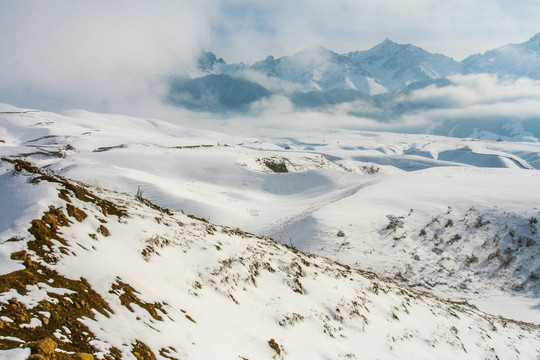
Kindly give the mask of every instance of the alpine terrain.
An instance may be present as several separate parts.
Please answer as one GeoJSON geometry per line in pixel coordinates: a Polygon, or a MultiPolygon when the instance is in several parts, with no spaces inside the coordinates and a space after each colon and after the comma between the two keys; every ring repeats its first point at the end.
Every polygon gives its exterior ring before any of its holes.
{"type": "MultiPolygon", "coordinates": [[[[538,142],[476,140],[421,134],[402,134],[323,127],[231,125],[218,131],[182,125],[184,118],[174,122],[73,110],[59,114],[1,104],[0,109],[0,359],[501,359],[537,359],[540,355],[540,172],[540,146],[538,142]]],[[[321,57],[327,60],[326,74],[310,85],[307,77],[295,78],[299,87],[317,86],[329,91],[348,77],[351,87],[395,91],[410,76],[420,80],[460,68],[450,59],[387,41],[366,53],[352,53],[344,57],[318,47],[301,56],[315,69],[321,57]],[[408,58],[407,74],[382,60],[381,54],[394,51],[410,54],[433,65],[429,68],[408,58]],[[353,71],[353,60],[372,64],[361,71],[353,71]],[[394,76],[378,77],[378,69],[394,69],[394,76]],[[334,69],[350,69],[337,75],[334,69]]],[[[266,60],[269,77],[295,71],[296,58],[266,60]]],[[[225,69],[217,77],[233,69],[209,56],[204,64],[209,69],[225,69]]],[[[221,78],[227,87],[244,86],[243,80],[221,78]]],[[[208,84],[203,80],[185,85],[188,93],[208,84]]],[[[256,96],[258,87],[244,95],[256,96]]]]}

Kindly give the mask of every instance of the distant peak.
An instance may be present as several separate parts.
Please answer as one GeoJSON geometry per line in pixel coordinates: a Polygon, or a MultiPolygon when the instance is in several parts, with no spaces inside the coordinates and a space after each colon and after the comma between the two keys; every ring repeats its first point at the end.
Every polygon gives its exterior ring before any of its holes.
{"type": "Polygon", "coordinates": [[[397,43],[393,41],[388,38],[386,38],[386,39],[377,45],[372,48],[371,50],[380,51],[385,51],[385,52],[389,51],[393,52],[398,51],[421,52],[425,52],[426,51],[421,48],[411,44],[403,44],[397,43]]]}
{"type": "Polygon", "coordinates": [[[388,38],[387,38],[372,48],[375,49],[381,49],[394,48],[403,46],[394,42],[388,38]]]}
{"type": "Polygon", "coordinates": [[[540,42],[540,32],[539,32],[530,39],[529,42],[540,42]]]}
{"type": "Polygon", "coordinates": [[[202,50],[197,61],[198,67],[199,69],[204,71],[207,72],[212,71],[217,64],[224,65],[225,61],[221,58],[218,59],[214,53],[202,50]]]}
{"type": "Polygon", "coordinates": [[[306,58],[327,59],[328,59],[335,55],[336,54],[332,51],[326,48],[321,45],[316,45],[309,48],[302,50],[294,56],[298,56],[306,58]]]}

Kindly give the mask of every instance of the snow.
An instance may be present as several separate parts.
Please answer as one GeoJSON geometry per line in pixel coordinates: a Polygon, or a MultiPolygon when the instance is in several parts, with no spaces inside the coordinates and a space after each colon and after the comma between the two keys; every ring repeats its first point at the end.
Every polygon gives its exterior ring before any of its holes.
{"type": "MultiPolygon", "coordinates": [[[[143,341],[156,353],[172,345],[171,356],[181,358],[266,358],[275,355],[267,341],[274,339],[287,358],[434,358],[485,358],[493,350],[501,358],[537,358],[538,330],[527,334],[522,328],[463,305],[442,301],[431,294],[458,301],[466,300],[488,313],[539,323],[538,282],[528,281],[521,291],[512,286],[539,269],[538,253],[540,242],[528,219],[540,217],[540,173],[534,168],[540,153],[540,143],[481,141],[429,135],[394,134],[341,129],[248,126],[228,129],[229,134],[211,129],[198,129],[163,121],[73,110],[62,115],[44,112],[0,114],[1,158],[22,155],[34,164],[56,174],[91,185],[91,192],[126,207],[129,217],[104,216],[96,205],[71,197],[71,203],[89,216],[60,229],[69,245],[53,268],[71,279],[85,278],[114,312],[108,317],[96,311],[95,318],[81,320],[97,338],[92,344],[104,354],[112,345],[128,354],[135,339],[143,341]],[[163,303],[162,321],[156,320],[144,308],[132,302],[130,311],[110,288],[119,281],[133,287],[142,303],[163,303]],[[486,259],[498,248],[514,247],[516,258],[504,269],[486,259]],[[155,204],[195,215],[217,225],[211,225],[177,212],[167,214],[134,200],[138,190],[155,204]],[[264,235],[318,256],[306,254],[275,243],[264,235]],[[519,247],[513,239],[530,238],[532,244],[519,247]],[[96,232],[104,219],[110,237],[96,232]],[[473,254],[481,260],[465,266],[466,256],[473,254]],[[387,227],[392,217],[403,223],[392,230],[387,227]],[[461,242],[446,245],[453,235],[460,234],[461,242]],[[268,164],[274,164],[288,172],[275,172],[268,164]],[[485,242],[500,234],[500,243],[485,242]],[[261,237],[232,230],[238,227],[261,237]],[[431,250],[435,247],[445,250],[441,255],[431,250]],[[474,226],[480,217],[487,225],[474,226]],[[446,242],[437,245],[435,235],[446,242]],[[419,234],[424,228],[429,239],[419,234]]],[[[4,160],[0,168],[0,250],[2,275],[24,267],[19,261],[9,259],[11,253],[25,249],[31,219],[39,219],[50,204],[63,209],[66,204],[57,194],[60,185],[43,181],[32,184],[26,172],[15,173],[4,160]],[[4,242],[11,237],[21,237],[21,241],[4,242]]],[[[53,301],[51,293],[70,295],[70,290],[37,283],[23,297],[14,290],[0,294],[1,303],[16,298],[30,308],[43,299],[53,301]]],[[[25,350],[1,351],[0,358],[24,358],[25,350]]],[[[70,329],[63,329],[57,336],[68,340],[70,329]]],[[[1,105],[1,111],[24,111],[1,105]]],[[[38,326],[37,319],[28,326],[38,326]]]]}
{"type": "Polygon", "coordinates": [[[13,349],[9,350],[3,350],[0,354],[3,360],[23,360],[27,359],[30,354],[30,349],[13,349]]]}
{"type": "Polygon", "coordinates": [[[483,294],[480,296],[464,296],[463,298],[476,306],[489,313],[521,321],[539,324],[540,322],[540,300],[537,298],[533,298],[521,296],[514,296],[498,293],[493,294],[483,294]]]}
{"type": "Polygon", "coordinates": [[[17,240],[17,234],[28,228],[31,220],[35,218],[39,218],[38,214],[41,214],[50,204],[35,200],[44,192],[52,194],[51,190],[38,186],[33,187],[24,192],[16,191],[27,183],[29,179],[23,177],[14,179],[11,173],[7,172],[8,168],[5,163],[0,166],[0,183],[6,184],[0,188],[0,203],[2,206],[2,212],[0,218],[0,237],[2,244],[0,248],[0,274],[5,274],[22,268],[19,262],[10,260],[10,254],[23,249],[26,245],[17,240]]]}

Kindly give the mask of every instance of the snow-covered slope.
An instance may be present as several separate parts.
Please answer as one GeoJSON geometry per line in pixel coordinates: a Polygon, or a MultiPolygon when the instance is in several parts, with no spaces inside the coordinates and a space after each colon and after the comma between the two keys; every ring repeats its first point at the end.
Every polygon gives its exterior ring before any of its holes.
{"type": "Polygon", "coordinates": [[[53,339],[59,350],[90,354],[98,357],[150,359],[207,358],[407,358],[477,358],[497,355],[501,358],[532,359],[538,355],[539,332],[537,326],[522,324],[483,314],[467,304],[444,301],[368,273],[286,247],[266,238],[260,238],[237,229],[214,225],[181,213],[159,208],[141,196],[133,197],[78,183],[44,172],[21,160],[2,160],[0,192],[20,201],[12,202],[9,210],[20,214],[20,223],[0,229],[3,238],[10,233],[1,248],[4,259],[2,266],[21,269],[3,274],[0,297],[2,322],[0,342],[7,355],[23,358],[30,350],[19,350],[26,342],[37,341],[29,346],[37,354],[45,347],[43,337],[53,339]]]}
{"type": "Polygon", "coordinates": [[[508,75],[516,77],[526,77],[534,79],[540,79],[540,32],[528,41],[520,44],[510,44],[487,52],[483,54],[473,55],[463,60],[460,66],[460,72],[465,74],[476,73],[494,73],[500,76],[504,76],[508,75]]]}
{"type": "MultiPolygon", "coordinates": [[[[2,348],[17,348],[22,342],[53,336],[63,350],[131,357],[150,359],[149,350],[158,358],[390,358],[537,358],[539,335],[538,325],[520,324],[481,313],[465,304],[439,300],[432,293],[456,300],[465,299],[493,313],[538,323],[539,237],[536,229],[539,209],[538,143],[476,141],[425,135],[409,135],[315,128],[263,128],[229,124],[230,135],[149,119],[75,111],[64,115],[0,106],[0,157],[10,159],[1,162],[0,260],[4,283],[0,296],[2,348]],[[62,323],[62,318],[74,305],[77,310],[62,323]],[[196,214],[197,219],[164,207],[196,214]],[[288,247],[269,239],[270,234],[288,247]]],[[[28,350],[10,350],[2,355],[24,358],[28,350]]]]}

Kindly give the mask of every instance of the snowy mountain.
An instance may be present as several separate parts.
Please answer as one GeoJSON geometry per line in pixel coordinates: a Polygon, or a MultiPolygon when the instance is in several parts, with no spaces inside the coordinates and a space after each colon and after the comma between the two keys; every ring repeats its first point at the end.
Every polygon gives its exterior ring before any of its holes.
{"type": "Polygon", "coordinates": [[[243,63],[237,64],[228,64],[221,58],[218,59],[215,54],[211,52],[207,52],[203,51],[200,55],[197,60],[196,66],[191,70],[190,77],[195,78],[204,76],[210,74],[230,74],[245,69],[246,67],[243,63]]]}
{"type": "Polygon", "coordinates": [[[347,55],[339,55],[321,46],[317,46],[300,52],[292,56],[288,56],[276,59],[270,56],[264,60],[256,63],[249,67],[250,70],[258,72],[270,77],[274,77],[284,81],[300,85],[301,91],[309,91],[313,90],[322,91],[326,91],[336,89],[350,89],[362,91],[369,94],[375,94],[387,91],[382,86],[377,84],[363,68],[352,63],[347,55]]]}
{"type": "Polygon", "coordinates": [[[540,79],[540,32],[528,41],[520,44],[510,44],[487,52],[483,54],[473,55],[463,60],[460,66],[460,72],[464,74],[478,73],[483,72],[490,73],[494,73],[500,76],[510,75],[516,77],[526,77],[534,79],[540,79]]]}
{"type": "Polygon", "coordinates": [[[348,54],[352,62],[365,69],[370,75],[374,79],[392,92],[398,91],[415,82],[441,78],[454,73],[458,67],[458,63],[452,59],[443,55],[430,53],[418,47],[408,44],[404,45],[395,43],[387,39],[370,50],[353,52],[348,54]]]}
{"type": "Polygon", "coordinates": [[[429,53],[422,49],[412,45],[400,45],[388,39],[369,50],[352,52],[348,54],[338,54],[321,46],[317,46],[301,51],[295,55],[278,58],[271,56],[250,66],[241,65],[227,65],[223,59],[217,59],[213,53],[203,52],[199,58],[197,68],[207,73],[224,73],[229,74],[237,72],[239,77],[245,71],[254,72],[289,83],[297,85],[300,91],[319,91],[323,92],[338,89],[351,89],[374,95],[390,91],[395,92],[414,82],[443,77],[452,73],[457,69],[459,64],[450,58],[443,55],[429,53]]]}
{"type": "Polygon", "coordinates": [[[424,132],[463,137],[501,137],[540,138],[540,128],[537,124],[539,102],[537,89],[540,76],[540,33],[523,44],[504,46],[481,55],[473,55],[460,63],[440,54],[433,54],[413,45],[395,43],[388,39],[368,50],[339,54],[320,46],[307,49],[293,55],[276,58],[272,56],[251,65],[227,63],[212,53],[203,52],[188,77],[192,80],[172,81],[168,101],[173,104],[203,111],[240,111],[245,113],[270,106],[289,106],[297,110],[345,114],[361,118],[367,118],[382,124],[424,120],[425,126],[401,131],[424,132]],[[276,102],[270,101],[273,96],[283,100],[276,102]]]}
{"type": "Polygon", "coordinates": [[[31,353],[45,357],[91,359],[194,359],[207,358],[358,359],[463,358],[536,359],[540,354],[538,295],[540,287],[539,174],[539,143],[478,141],[426,135],[411,135],[314,128],[275,127],[259,128],[230,122],[229,134],[150,119],[75,111],[63,115],[0,105],[0,359],[26,359],[31,353]]]}
{"type": "Polygon", "coordinates": [[[213,73],[222,72],[222,68],[226,65],[225,61],[221,58],[218,59],[213,53],[209,52],[203,52],[197,61],[197,69],[205,73],[213,73]]]}

